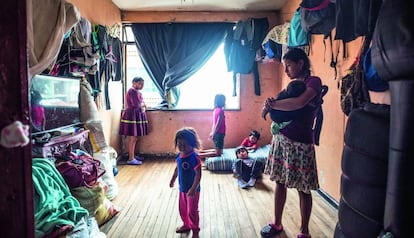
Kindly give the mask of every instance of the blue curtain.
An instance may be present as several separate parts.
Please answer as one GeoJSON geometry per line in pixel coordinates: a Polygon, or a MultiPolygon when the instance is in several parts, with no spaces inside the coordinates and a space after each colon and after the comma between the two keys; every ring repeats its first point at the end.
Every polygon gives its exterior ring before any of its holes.
{"type": "Polygon", "coordinates": [[[163,107],[173,108],[179,100],[179,92],[176,87],[198,71],[210,58],[215,52],[220,44],[223,42],[227,32],[232,30],[234,23],[135,23],[131,26],[140,57],[148,73],[158,89],[163,100],[160,105],[163,107]]]}

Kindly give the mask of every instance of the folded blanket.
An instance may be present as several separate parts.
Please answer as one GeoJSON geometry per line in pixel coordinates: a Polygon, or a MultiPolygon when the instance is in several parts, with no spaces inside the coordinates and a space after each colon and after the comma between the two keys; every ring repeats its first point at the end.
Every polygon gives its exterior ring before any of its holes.
{"type": "Polygon", "coordinates": [[[83,217],[88,216],[87,210],[81,207],[77,199],[72,196],[68,187],[63,178],[57,170],[53,163],[47,159],[43,158],[33,158],[33,175],[32,173],[34,188],[34,202],[35,224],[35,237],[42,237],[53,232],[54,230],[67,225],[74,227],[83,217]]]}
{"type": "MultiPolygon", "coordinates": [[[[205,166],[208,170],[215,171],[231,171],[232,169],[232,165],[234,161],[236,158],[236,153],[235,155],[236,148],[224,148],[221,156],[214,157],[210,157],[206,158],[205,162],[205,166]]],[[[264,145],[266,146],[259,147],[256,151],[250,152],[249,153],[249,157],[253,159],[257,159],[262,161],[264,163],[266,160],[268,156],[270,145],[264,145]]]]}

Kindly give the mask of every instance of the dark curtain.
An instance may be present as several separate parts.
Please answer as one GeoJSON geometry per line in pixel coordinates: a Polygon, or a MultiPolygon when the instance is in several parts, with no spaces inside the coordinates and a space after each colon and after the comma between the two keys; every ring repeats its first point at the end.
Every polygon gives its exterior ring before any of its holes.
{"type": "Polygon", "coordinates": [[[176,87],[187,79],[201,68],[210,58],[215,52],[224,39],[228,30],[232,29],[234,23],[136,23],[131,25],[135,40],[139,54],[148,73],[158,89],[163,100],[161,107],[174,107],[179,98],[179,93],[176,87]]]}

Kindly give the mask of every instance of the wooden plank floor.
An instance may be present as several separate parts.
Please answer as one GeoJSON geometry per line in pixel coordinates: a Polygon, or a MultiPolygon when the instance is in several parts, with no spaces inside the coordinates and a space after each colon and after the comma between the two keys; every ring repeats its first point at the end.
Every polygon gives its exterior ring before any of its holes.
{"type": "MultiPolygon", "coordinates": [[[[119,187],[119,192],[113,203],[121,209],[121,213],[99,228],[110,238],[146,238],[191,237],[191,233],[187,235],[175,233],[175,227],[182,225],[178,212],[178,190],[177,185],[173,188],[169,188],[169,183],[175,164],[174,159],[146,159],[143,165],[137,166],[122,165],[118,167],[119,173],[116,177],[119,187]]],[[[274,184],[265,174],[262,182],[257,184],[255,188],[246,190],[238,188],[236,180],[230,173],[221,173],[213,172],[203,169],[201,184],[201,192],[199,208],[200,212],[200,238],[251,238],[260,237],[260,228],[273,219],[273,198],[274,184]]],[[[313,238],[333,237],[334,228],[337,220],[337,210],[333,207],[316,192],[313,192],[313,209],[310,224],[310,231],[313,238]]],[[[299,232],[300,220],[299,202],[296,190],[289,189],[283,219],[285,231],[276,237],[281,238],[295,238],[299,232]]]]}

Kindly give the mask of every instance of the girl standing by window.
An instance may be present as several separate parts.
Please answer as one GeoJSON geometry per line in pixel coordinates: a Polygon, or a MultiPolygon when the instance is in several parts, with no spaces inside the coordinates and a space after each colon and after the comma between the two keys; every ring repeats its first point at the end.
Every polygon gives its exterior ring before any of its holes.
{"type": "Polygon", "coordinates": [[[142,164],[143,157],[135,156],[135,146],[139,136],[144,136],[148,134],[148,121],[146,113],[146,106],[143,100],[142,95],[140,91],[144,85],[144,79],[140,77],[134,77],[132,81],[132,87],[128,91],[126,97],[126,108],[124,112],[121,117],[120,129],[119,134],[128,136],[129,141],[128,144],[128,157],[127,164],[132,165],[138,165],[142,164]]]}
{"type": "Polygon", "coordinates": [[[216,94],[214,102],[213,119],[213,123],[211,132],[208,138],[214,142],[215,149],[203,150],[199,151],[200,158],[219,156],[222,154],[224,147],[224,139],[226,131],[225,115],[224,110],[226,100],[225,96],[221,94],[216,94]]]}

